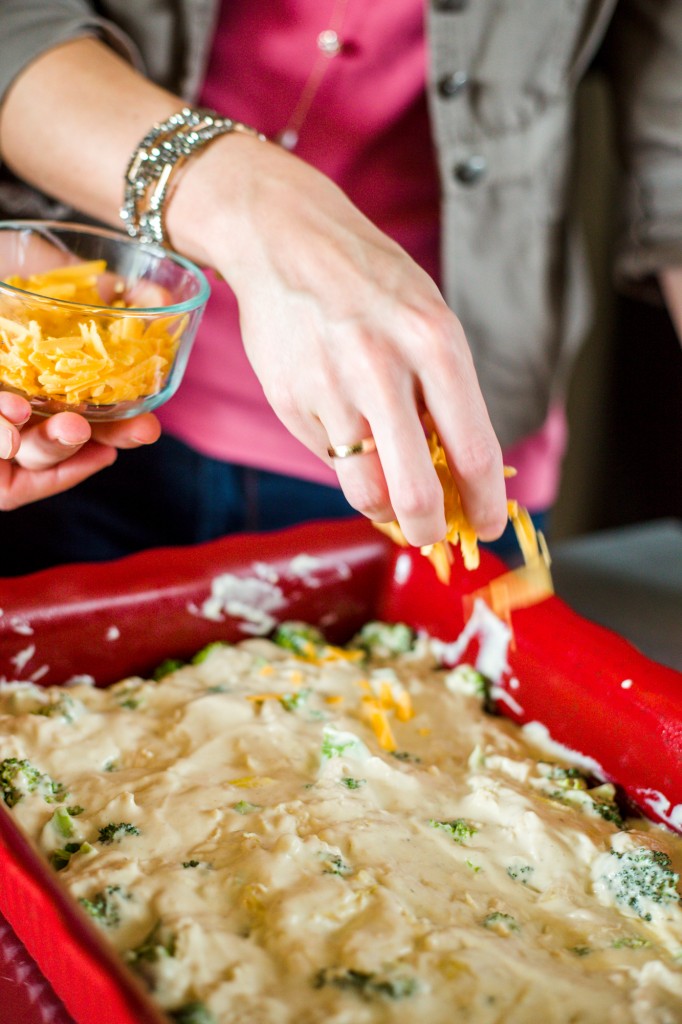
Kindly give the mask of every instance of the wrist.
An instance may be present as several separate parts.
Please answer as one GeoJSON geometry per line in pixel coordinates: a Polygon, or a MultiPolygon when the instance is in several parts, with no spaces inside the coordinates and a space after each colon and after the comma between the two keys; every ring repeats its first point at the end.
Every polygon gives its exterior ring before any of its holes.
{"type": "Polygon", "coordinates": [[[215,111],[202,108],[184,107],[163,121],[154,123],[133,151],[126,170],[124,189],[124,201],[119,213],[129,235],[139,240],[167,246],[169,242],[165,221],[168,202],[180,169],[221,137],[232,134],[247,135],[265,143],[265,136],[248,126],[229,118],[223,118],[215,111]]]}
{"type": "Polygon", "coordinates": [[[215,139],[210,145],[195,154],[179,168],[166,202],[165,222],[168,241],[171,247],[203,265],[215,268],[223,272],[248,240],[247,212],[257,166],[263,155],[263,150],[272,148],[255,136],[233,133],[215,139]]]}

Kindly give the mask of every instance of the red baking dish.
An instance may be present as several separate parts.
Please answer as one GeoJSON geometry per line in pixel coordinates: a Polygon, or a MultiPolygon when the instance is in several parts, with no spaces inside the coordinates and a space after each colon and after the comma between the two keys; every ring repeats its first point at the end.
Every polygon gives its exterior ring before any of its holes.
{"type": "MultiPolygon", "coordinates": [[[[239,640],[286,619],[301,619],[320,625],[332,641],[344,641],[370,617],[406,622],[448,642],[461,638],[471,602],[467,597],[505,570],[501,562],[484,551],[477,571],[464,571],[457,554],[450,584],[439,583],[430,564],[418,552],[397,548],[362,519],[306,525],[277,533],[238,536],[193,547],[154,550],[109,563],[71,565],[0,583],[0,678],[58,684],[87,675],[103,686],[130,674],[145,674],[166,657],[187,657],[212,640],[239,640]]],[[[555,597],[512,614],[512,640],[496,687],[498,709],[520,723],[539,722],[556,742],[598,763],[605,777],[619,784],[632,802],[652,818],[682,832],[682,674],[651,661],[618,636],[581,618],[555,597]]],[[[52,872],[18,832],[9,812],[0,804],[0,910],[78,1024],[158,1024],[165,1020],[91,923],[57,883],[52,872]]],[[[486,638],[470,624],[459,646],[467,659],[477,657],[486,638]]]]}

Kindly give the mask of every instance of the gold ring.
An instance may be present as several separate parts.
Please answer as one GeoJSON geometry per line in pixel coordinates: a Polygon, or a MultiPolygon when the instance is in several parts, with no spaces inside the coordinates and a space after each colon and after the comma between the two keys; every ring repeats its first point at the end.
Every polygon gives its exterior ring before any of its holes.
{"type": "Polygon", "coordinates": [[[376,451],[376,443],[373,437],[370,436],[355,443],[335,446],[331,444],[327,449],[327,453],[331,458],[340,459],[346,458],[357,455],[366,454],[376,451]]]}

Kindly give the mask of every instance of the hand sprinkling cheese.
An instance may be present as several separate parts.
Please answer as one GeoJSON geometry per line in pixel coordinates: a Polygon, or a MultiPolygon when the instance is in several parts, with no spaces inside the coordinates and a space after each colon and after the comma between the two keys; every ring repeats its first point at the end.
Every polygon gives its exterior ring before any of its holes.
{"type": "MultiPolygon", "coordinates": [[[[514,500],[508,500],[508,514],[516,535],[524,561],[524,566],[504,574],[471,595],[471,599],[481,596],[500,617],[506,618],[511,610],[536,603],[553,594],[549,552],[543,535],[535,530],[530,514],[514,500]]],[[[477,535],[466,519],[458,489],[449,468],[445,452],[436,432],[432,431],[429,437],[430,454],[443,489],[446,532],[444,540],[420,549],[433,565],[439,580],[445,584],[449,583],[453,558],[453,546],[459,545],[466,570],[477,569],[480,563],[477,535]]],[[[398,523],[374,524],[398,545],[407,547],[408,543],[398,523]]],[[[505,466],[505,478],[516,476],[516,470],[505,466]]]]}

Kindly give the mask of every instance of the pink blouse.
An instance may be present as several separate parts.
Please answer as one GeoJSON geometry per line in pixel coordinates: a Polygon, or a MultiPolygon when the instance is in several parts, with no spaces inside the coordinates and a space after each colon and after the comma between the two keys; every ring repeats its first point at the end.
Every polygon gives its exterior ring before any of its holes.
{"type": "MultiPolygon", "coordinates": [[[[425,101],[425,49],[423,0],[336,0],[336,4],[319,0],[271,0],[267,3],[240,2],[223,3],[200,103],[258,128],[272,139],[284,130],[300,102],[316,60],[325,70],[299,135],[296,154],[331,177],[376,225],[398,242],[435,280],[439,280],[439,186],[425,101]],[[321,56],[319,33],[336,27],[342,46],[335,56],[321,56]]],[[[158,414],[166,431],[212,457],[334,485],[336,475],[286,430],[269,407],[241,344],[236,301],[225,282],[213,280],[211,298],[180,390],[158,414]]],[[[540,433],[507,453],[519,472],[508,491],[534,509],[554,502],[565,433],[562,411],[556,409],[540,433]]]]}

